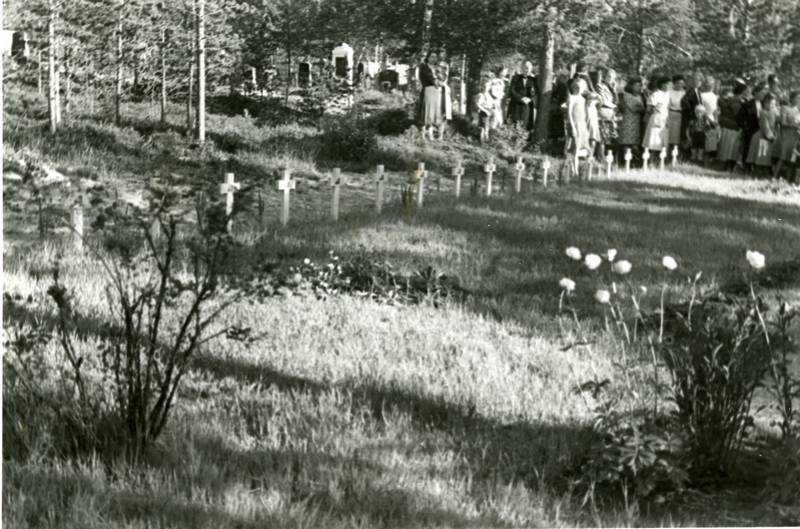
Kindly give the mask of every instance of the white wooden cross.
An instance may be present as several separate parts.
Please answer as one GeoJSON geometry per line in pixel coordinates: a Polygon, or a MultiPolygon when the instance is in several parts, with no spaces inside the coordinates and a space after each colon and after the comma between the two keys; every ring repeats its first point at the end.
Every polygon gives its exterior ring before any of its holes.
{"type": "Polygon", "coordinates": [[[518,157],[515,166],[516,171],[515,188],[515,193],[521,193],[522,177],[526,168],[523,162],[521,157],[518,157]]]}
{"type": "Polygon", "coordinates": [[[672,152],[672,156],[671,163],[672,167],[675,168],[677,164],[678,155],[679,153],[678,147],[676,144],[673,148],[672,152]]]}
{"type": "Polygon", "coordinates": [[[663,147],[660,151],[659,156],[660,161],[659,164],[659,169],[662,173],[663,172],[665,167],[665,161],[667,157],[667,149],[663,147]]]}
{"type": "Polygon", "coordinates": [[[592,180],[594,171],[595,162],[595,158],[594,154],[593,154],[588,157],[587,164],[588,165],[587,180],[588,181],[592,180]]]}
{"type": "Polygon", "coordinates": [[[283,172],[283,177],[278,182],[278,190],[283,191],[283,200],[281,218],[281,222],[284,227],[289,223],[290,210],[290,192],[296,188],[296,181],[292,179],[290,170],[287,167],[283,172]]]}
{"type": "Polygon", "coordinates": [[[232,221],[230,218],[233,212],[234,196],[235,192],[241,188],[240,183],[234,181],[234,173],[226,173],[226,179],[224,183],[220,185],[220,194],[226,195],[226,199],[225,212],[228,219],[226,227],[227,231],[230,232],[232,227],[232,221]]]}
{"type": "Polygon", "coordinates": [[[375,177],[377,186],[376,193],[376,210],[379,215],[382,210],[385,180],[385,166],[382,164],[377,165],[376,175],[375,177]]]}
{"type": "Polygon", "coordinates": [[[624,156],[626,173],[630,173],[630,167],[631,161],[633,157],[631,148],[627,148],[624,156]]]}
{"type": "Polygon", "coordinates": [[[425,186],[425,180],[427,179],[428,173],[423,162],[418,163],[418,168],[415,174],[417,183],[417,203],[418,207],[422,206],[423,202],[425,186]]]}
{"type": "Polygon", "coordinates": [[[606,173],[607,179],[611,180],[611,175],[612,165],[614,161],[614,157],[612,152],[610,149],[607,153],[605,160],[606,162],[606,173]]]}
{"type": "Polygon", "coordinates": [[[460,161],[457,166],[452,169],[452,174],[455,180],[455,194],[456,198],[460,198],[461,184],[462,178],[465,172],[464,167],[460,161]]]}
{"type": "Polygon", "coordinates": [[[545,158],[542,164],[543,174],[543,187],[547,188],[548,180],[548,172],[551,165],[549,158],[545,158]]]}
{"type": "Polygon", "coordinates": [[[649,148],[645,148],[644,151],[642,158],[643,158],[643,170],[646,171],[648,170],[648,164],[650,157],[650,152],[649,148]]]}
{"type": "Polygon", "coordinates": [[[487,183],[486,197],[491,196],[492,192],[492,186],[493,174],[496,170],[496,166],[493,158],[490,158],[488,162],[484,165],[484,170],[486,174],[486,185],[487,183]]]}
{"type": "Polygon", "coordinates": [[[72,205],[71,214],[71,221],[73,245],[78,250],[83,250],[84,222],[83,209],[81,203],[76,203],[72,205]]]}
{"type": "Polygon", "coordinates": [[[339,214],[340,192],[340,187],[343,181],[339,167],[333,169],[331,180],[331,184],[333,188],[332,207],[331,211],[333,220],[338,222],[339,214]]]}

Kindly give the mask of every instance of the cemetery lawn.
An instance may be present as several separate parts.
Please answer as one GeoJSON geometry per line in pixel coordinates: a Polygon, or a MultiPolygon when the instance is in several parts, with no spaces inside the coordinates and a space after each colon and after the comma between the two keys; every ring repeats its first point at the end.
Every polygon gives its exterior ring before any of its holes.
{"type": "MultiPolygon", "coordinates": [[[[467,295],[463,302],[394,306],[348,296],[286,296],[240,303],[220,323],[251,327],[266,338],[252,346],[220,338],[210,343],[194,363],[166,432],[146,460],[133,467],[110,457],[57,458],[48,453],[48,425],[30,422],[39,444],[22,449],[3,439],[3,523],[11,527],[206,527],[446,527],[781,525],[800,525],[800,506],[773,493],[786,471],[781,462],[743,459],[741,470],[723,490],[694,491],[663,505],[582,504],[570,486],[588,447],[594,402],[573,387],[592,378],[621,384],[613,345],[602,331],[603,314],[591,298],[606,276],[591,275],[564,255],[567,245],[602,254],[610,247],[634,264],[628,282],[649,288],[643,303],[655,307],[663,282],[675,302],[688,296],[687,278],[701,271],[709,288],[741,280],[746,271],[745,250],[760,250],[774,271],[800,260],[800,190],[788,184],[730,178],[686,167],[662,175],[634,173],[609,181],[543,187],[526,182],[519,197],[507,190],[490,199],[469,195],[470,166],[460,201],[454,201],[448,163],[456,156],[485,157],[491,150],[453,138],[438,150],[402,136],[380,137],[376,158],[341,165],[350,183],[342,190],[341,222],[330,222],[330,190],[319,179],[335,163],[322,158],[319,131],[314,125],[257,126],[254,119],[213,114],[209,117],[210,143],[203,151],[194,148],[176,132],[159,132],[147,105],[129,105],[123,130],[82,114],[54,141],[44,135],[44,103],[29,95],[9,93],[4,123],[5,159],[27,148],[65,173],[99,181],[106,192],[137,190],[153,175],[212,191],[229,169],[242,184],[234,233],[250,247],[242,262],[327,262],[331,250],[342,260],[364,252],[409,274],[428,266],[459,280],[467,295]],[[565,349],[556,317],[560,279],[566,275],[578,283],[573,303],[594,340],[590,346],[565,349]],[[423,207],[407,220],[399,205],[398,183],[418,161],[426,161],[433,176],[423,207]],[[278,227],[279,197],[273,182],[285,164],[300,178],[288,229],[278,227]],[[390,172],[389,202],[380,216],[374,214],[371,169],[384,162],[390,172]],[[258,226],[255,189],[269,181],[273,192],[261,199],[274,218],[265,229],[258,226]],[[666,253],[678,259],[680,269],[668,275],[659,264],[666,253]]],[[[62,278],[75,292],[77,309],[90,316],[79,340],[84,351],[92,351],[93,332],[107,317],[100,264],[69,250],[63,231],[52,230],[45,241],[37,240],[36,213],[21,205],[24,192],[4,183],[4,292],[41,298],[42,322],[52,321],[53,308],[46,300],[49,264],[62,252],[62,278]]],[[[800,301],[800,276],[778,273],[780,289],[794,301],[800,301]]],[[[4,421],[14,421],[14,403],[5,392],[4,421]]],[[[50,363],[61,357],[56,342],[45,347],[50,363]]],[[[183,109],[175,105],[170,118],[177,124],[183,109]]],[[[4,309],[4,328],[10,329],[12,316],[4,309]]],[[[759,418],[765,436],[769,418],[759,418]]]]}

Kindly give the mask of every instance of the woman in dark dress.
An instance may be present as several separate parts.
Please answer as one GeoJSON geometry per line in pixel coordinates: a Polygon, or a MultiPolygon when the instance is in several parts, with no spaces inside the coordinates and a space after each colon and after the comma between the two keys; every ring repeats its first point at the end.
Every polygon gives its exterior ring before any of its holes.
{"type": "Polygon", "coordinates": [[[436,127],[440,126],[442,121],[442,111],[440,87],[433,66],[437,65],[437,57],[435,53],[429,53],[425,60],[419,65],[419,80],[421,87],[420,100],[418,106],[418,121],[423,134],[423,138],[427,138],[434,139],[434,135],[436,127]]]}

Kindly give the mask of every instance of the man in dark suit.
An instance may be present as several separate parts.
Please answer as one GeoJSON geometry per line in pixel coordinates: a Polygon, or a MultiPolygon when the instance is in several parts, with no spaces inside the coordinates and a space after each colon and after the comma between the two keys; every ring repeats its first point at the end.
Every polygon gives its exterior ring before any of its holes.
{"type": "Polygon", "coordinates": [[[737,115],[737,121],[742,130],[742,140],[741,145],[742,153],[742,163],[746,165],[746,160],[751,140],[760,127],[759,119],[761,111],[761,102],[767,91],[767,85],[764,83],[759,83],[754,88],[753,95],[750,99],[743,103],[737,115]]]}
{"type": "Polygon", "coordinates": [[[510,85],[510,102],[508,110],[509,118],[512,124],[522,124],[526,130],[532,131],[535,123],[537,103],[537,79],[533,74],[533,64],[529,61],[523,61],[521,73],[515,74],[511,80],[510,85]]]}
{"type": "Polygon", "coordinates": [[[682,149],[684,152],[684,157],[689,158],[693,149],[697,148],[693,139],[689,137],[692,129],[691,125],[695,122],[696,118],[695,110],[700,101],[700,88],[704,79],[701,73],[697,72],[693,76],[687,77],[688,84],[685,95],[681,101],[681,111],[682,115],[681,126],[682,149]],[[689,149],[685,148],[686,143],[684,143],[686,139],[689,139],[689,149]]]}

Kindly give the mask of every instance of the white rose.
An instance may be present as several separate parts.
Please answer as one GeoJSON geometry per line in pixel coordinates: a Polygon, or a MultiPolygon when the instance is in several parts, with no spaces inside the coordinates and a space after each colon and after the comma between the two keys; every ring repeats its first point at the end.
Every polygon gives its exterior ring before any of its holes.
{"type": "Polygon", "coordinates": [[[574,291],[576,285],[574,281],[568,278],[564,277],[559,282],[559,286],[564,290],[568,292],[570,292],[574,291]]]}
{"type": "Polygon", "coordinates": [[[576,247],[568,247],[565,252],[568,257],[576,261],[580,261],[582,257],[581,251],[576,247]]]}
{"type": "Polygon", "coordinates": [[[597,269],[602,263],[602,260],[600,256],[596,254],[588,254],[585,256],[584,263],[588,269],[593,270],[597,269]]]}
{"type": "Polygon", "coordinates": [[[765,256],[759,252],[755,251],[746,251],[746,258],[748,262],[753,269],[758,270],[764,268],[765,264],[765,256]]]}
{"type": "Polygon", "coordinates": [[[648,291],[647,287],[643,285],[639,287],[640,292],[642,295],[646,295],[648,291]]]}
{"type": "Polygon", "coordinates": [[[622,260],[615,263],[612,268],[615,273],[622,275],[628,274],[632,269],[632,264],[626,260],[622,260]]]}
{"type": "Polygon", "coordinates": [[[670,271],[675,271],[673,270],[677,269],[678,265],[676,261],[673,257],[669,256],[664,256],[662,260],[662,264],[666,269],[670,271]]]}
{"type": "Polygon", "coordinates": [[[595,297],[596,301],[602,304],[610,304],[611,295],[609,291],[604,289],[596,290],[595,297]]]}
{"type": "Polygon", "coordinates": [[[609,262],[613,262],[616,257],[617,253],[618,253],[616,249],[610,249],[608,250],[607,251],[607,258],[609,262]]]}

